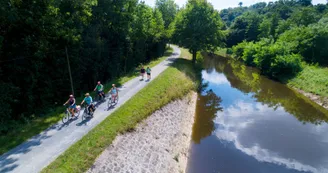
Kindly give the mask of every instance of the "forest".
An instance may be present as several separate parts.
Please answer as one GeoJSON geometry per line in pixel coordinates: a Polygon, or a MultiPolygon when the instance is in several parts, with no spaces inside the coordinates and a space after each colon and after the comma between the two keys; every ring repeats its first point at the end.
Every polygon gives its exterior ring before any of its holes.
{"type": "Polygon", "coordinates": [[[207,0],[190,0],[181,8],[172,0],[157,0],[154,8],[147,5],[142,1],[132,0],[1,0],[0,8],[0,134],[5,134],[21,124],[39,117],[45,116],[63,103],[72,92],[69,74],[68,61],[72,72],[74,95],[80,96],[84,93],[93,89],[97,81],[106,82],[133,71],[139,65],[161,56],[163,56],[167,43],[174,43],[189,50],[195,62],[199,53],[203,51],[215,52],[219,48],[226,48],[226,53],[250,66],[258,67],[264,75],[283,81],[291,79],[303,71],[307,72],[307,81],[300,80],[303,86],[312,83],[318,87],[313,89],[307,87],[307,91],[328,96],[325,79],[328,73],[324,68],[328,65],[328,4],[313,5],[311,0],[280,0],[267,3],[263,2],[244,7],[240,1],[239,7],[220,10],[215,9],[207,0]],[[315,70],[319,72],[316,79],[310,75],[315,65],[315,70]]]}
{"type": "Polygon", "coordinates": [[[0,133],[4,134],[23,123],[27,122],[31,119],[45,115],[64,103],[72,92],[70,82],[68,64],[69,60],[72,76],[75,96],[79,96],[84,92],[91,91],[99,80],[103,83],[135,69],[140,63],[144,63],[163,55],[170,36],[169,25],[173,20],[178,7],[173,0],[156,0],[156,8],[152,8],[141,1],[135,0],[12,0],[1,0],[0,5],[0,104],[0,133]]]}
{"type": "Polygon", "coordinates": [[[256,67],[260,69],[262,73],[272,78],[283,81],[292,78],[304,68],[308,64],[324,67],[328,66],[328,4],[322,4],[312,5],[312,0],[280,0],[275,2],[265,3],[266,2],[257,3],[248,7],[243,7],[241,2],[240,7],[221,10],[220,15],[225,24],[227,37],[225,43],[228,48],[226,53],[233,54],[234,58],[244,61],[247,65],[256,67]]]}

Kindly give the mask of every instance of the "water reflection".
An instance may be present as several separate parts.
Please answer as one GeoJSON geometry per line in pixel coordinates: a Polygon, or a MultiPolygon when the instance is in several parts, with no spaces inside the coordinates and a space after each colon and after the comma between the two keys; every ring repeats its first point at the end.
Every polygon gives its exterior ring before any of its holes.
{"type": "Polygon", "coordinates": [[[195,122],[193,127],[193,131],[198,132],[192,134],[192,138],[195,143],[200,143],[201,139],[210,135],[215,130],[214,125],[214,121],[213,121],[216,116],[215,114],[220,111],[222,111],[222,107],[219,106],[222,101],[212,90],[208,90],[199,95],[196,107],[196,111],[195,122]]]}
{"type": "Polygon", "coordinates": [[[191,158],[189,159],[187,172],[191,173],[206,172],[280,172],[328,172],[328,139],[327,110],[324,109],[283,85],[259,75],[259,72],[255,69],[247,67],[238,62],[228,60],[224,58],[213,58],[207,57],[204,62],[206,69],[202,73],[204,84],[203,92],[199,97],[196,110],[196,120],[193,128],[191,158]]]}
{"type": "Polygon", "coordinates": [[[215,68],[218,72],[222,72],[227,79],[230,83],[233,88],[235,88],[244,93],[251,93],[258,103],[260,102],[274,108],[281,106],[288,112],[295,116],[299,120],[305,123],[321,124],[323,122],[328,122],[328,116],[327,118],[328,111],[319,106],[282,84],[269,79],[259,75],[259,71],[253,68],[247,67],[239,62],[226,59],[226,58],[215,58],[208,57],[205,62],[205,66],[209,69],[215,68]]]}

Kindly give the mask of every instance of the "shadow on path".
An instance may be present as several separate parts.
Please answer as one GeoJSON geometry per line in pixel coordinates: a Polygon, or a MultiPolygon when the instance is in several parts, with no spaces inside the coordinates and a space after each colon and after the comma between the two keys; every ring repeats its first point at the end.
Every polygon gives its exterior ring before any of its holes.
{"type": "Polygon", "coordinates": [[[15,155],[21,154],[24,153],[24,154],[30,152],[34,146],[35,147],[41,145],[42,141],[51,137],[52,136],[47,133],[51,130],[53,130],[57,128],[57,126],[55,125],[53,125],[42,133],[33,137],[24,143],[4,154],[0,157],[0,172],[3,173],[10,172],[16,168],[19,165],[14,163],[19,159],[14,157],[16,156],[15,155]]]}

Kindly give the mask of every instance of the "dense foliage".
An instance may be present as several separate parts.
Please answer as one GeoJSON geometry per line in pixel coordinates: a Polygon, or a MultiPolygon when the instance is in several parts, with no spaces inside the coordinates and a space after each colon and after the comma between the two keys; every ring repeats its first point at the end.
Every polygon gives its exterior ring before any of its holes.
{"type": "Polygon", "coordinates": [[[205,0],[189,0],[186,5],[186,7],[180,10],[175,19],[173,37],[174,41],[180,46],[187,48],[192,53],[193,57],[193,62],[197,61],[196,60],[197,52],[203,50],[208,50],[212,51],[218,47],[223,45],[222,42],[224,35],[222,31],[223,24],[218,12],[214,9],[212,5],[205,0]]]}
{"type": "Polygon", "coordinates": [[[244,61],[249,65],[258,67],[262,73],[277,79],[281,79],[287,77],[291,77],[302,70],[302,61],[309,63],[317,63],[323,66],[328,65],[328,53],[327,49],[328,43],[328,5],[320,4],[316,5],[312,5],[311,0],[278,0],[280,1],[271,2],[267,4],[263,2],[255,4],[249,7],[239,7],[222,10],[220,14],[226,25],[229,34],[226,41],[226,45],[232,48],[235,57],[244,61]]]}
{"type": "Polygon", "coordinates": [[[173,16],[163,17],[161,10],[154,9],[137,0],[119,0],[113,1],[101,0],[3,0],[0,3],[0,106],[0,133],[8,131],[20,121],[43,115],[52,109],[45,109],[54,107],[62,104],[71,91],[67,62],[67,57],[69,58],[73,79],[75,95],[78,95],[93,88],[97,80],[107,81],[133,69],[138,64],[162,55],[164,51],[168,34],[165,29],[167,19],[173,16]]]}

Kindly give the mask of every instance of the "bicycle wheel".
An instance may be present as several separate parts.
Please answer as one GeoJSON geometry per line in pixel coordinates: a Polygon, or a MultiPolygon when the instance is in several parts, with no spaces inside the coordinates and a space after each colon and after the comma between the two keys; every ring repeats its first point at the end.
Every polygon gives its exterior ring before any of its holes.
{"type": "Polygon", "coordinates": [[[80,114],[81,110],[77,110],[79,111],[76,111],[74,115],[77,120],[80,114]]]}
{"type": "Polygon", "coordinates": [[[111,107],[112,103],[112,98],[109,98],[108,101],[108,107],[111,107]]]}
{"type": "Polygon", "coordinates": [[[67,110],[64,114],[64,115],[62,119],[62,121],[64,124],[68,122],[70,115],[67,110]]]}

